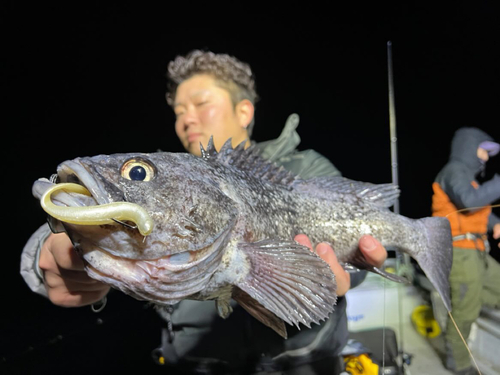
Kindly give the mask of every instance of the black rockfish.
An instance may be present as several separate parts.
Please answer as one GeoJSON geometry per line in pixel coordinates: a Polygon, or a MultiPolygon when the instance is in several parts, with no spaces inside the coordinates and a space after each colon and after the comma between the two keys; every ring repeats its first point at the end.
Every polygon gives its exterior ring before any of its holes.
{"type": "Polygon", "coordinates": [[[43,178],[34,183],[33,192],[45,209],[68,234],[85,263],[88,275],[138,299],[161,305],[172,305],[184,299],[215,300],[220,316],[227,317],[231,311],[229,302],[232,297],[252,315],[285,337],[286,331],[283,321],[298,326],[300,322],[307,326],[324,319],[332,312],[336,299],[336,282],[329,266],[306,247],[293,241],[295,234],[306,233],[314,245],[323,241],[331,243],[340,261],[396,280],[399,276],[389,275],[366,263],[358,249],[358,241],[363,234],[374,235],[384,246],[399,249],[415,259],[441,295],[447,309],[451,311],[448,280],[452,259],[452,245],[449,221],[444,218],[411,219],[395,214],[388,209],[399,195],[399,189],[391,184],[373,184],[354,181],[340,177],[323,177],[303,180],[261,158],[255,148],[246,149],[241,145],[233,149],[229,140],[218,153],[211,142],[200,158],[186,153],[118,154],[79,158],[59,164],[56,184],[43,178]]]}

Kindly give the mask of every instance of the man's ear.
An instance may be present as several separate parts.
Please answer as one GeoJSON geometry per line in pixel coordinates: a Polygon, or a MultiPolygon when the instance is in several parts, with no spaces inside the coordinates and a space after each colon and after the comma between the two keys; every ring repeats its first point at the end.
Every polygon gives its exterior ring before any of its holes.
{"type": "Polygon", "coordinates": [[[252,120],[254,116],[254,106],[251,102],[251,101],[247,99],[244,99],[241,101],[236,105],[235,112],[239,121],[241,127],[245,128],[249,125],[252,120]]]}

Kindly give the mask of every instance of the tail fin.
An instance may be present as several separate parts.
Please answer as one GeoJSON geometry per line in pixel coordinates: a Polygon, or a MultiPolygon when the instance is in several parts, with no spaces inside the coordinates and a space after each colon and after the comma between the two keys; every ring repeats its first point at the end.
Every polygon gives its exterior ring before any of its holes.
{"type": "Polygon", "coordinates": [[[412,254],[422,269],[441,297],[447,310],[451,311],[449,276],[451,270],[453,254],[453,248],[450,224],[447,218],[441,217],[429,217],[418,220],[423,226],[427,235],[427,243],[422,244],[423,249],[416,254],[412,254]]]}

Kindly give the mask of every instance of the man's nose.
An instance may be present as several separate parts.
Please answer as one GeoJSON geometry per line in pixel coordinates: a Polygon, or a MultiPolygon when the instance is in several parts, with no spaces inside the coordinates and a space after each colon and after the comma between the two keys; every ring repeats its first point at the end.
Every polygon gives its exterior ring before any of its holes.
{"type": "Polygon", "coordinates": [[[192,109],[186,109],[186,111],[182,117],[182,119],[184,130],[186,130],[192,125],[196,125],[199,121],[198,116],[195,109],[191,108],[192,109]]]}

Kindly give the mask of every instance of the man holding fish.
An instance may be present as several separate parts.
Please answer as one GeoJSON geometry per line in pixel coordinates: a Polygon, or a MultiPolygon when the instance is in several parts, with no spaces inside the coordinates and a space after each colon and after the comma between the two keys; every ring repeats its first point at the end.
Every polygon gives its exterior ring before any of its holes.
{"type": "MultiPolygon", "coordinates": [[[[238,305],[232,302],[233,312],[225,324],[218,315],[213,301],[182,300],[167,316],[173,324],[175,335],[174,340],[166,340],[161,352],[169,361],[165,364],[191,372],[213,366],[215,373],[246,371],[252,373],[270,372],[279,373],[310,374],[340,371],[342,364],[338,357],[347,339],[347,324],[344,294],[353,286],[362,281],[362,273],[350,274],[340,265],[333,249],[328,243],[319,243],[314,250],[328,264],[335,275],[338,299],[334,310],[328,319],[308,328],[288,327],[288,340],[284,339],[256,320],[238,305]],[[218,345],[207,345],[207,341],[218,345]]],[[[175,130],[185,149],[194,155],[201,156],[200,144],[207,149],[211,136],[217,151],[230,138],[234,147],[246,141],[248,146],[254,143],[250,139],[254,123],[254,106],[257,99],[252,72],[249,66],[231,56],[200,51],[193,51],[185,57],[178,57],[169,64],[168,73],[170,84],[167,101],[176,114],[175,130]]],[[[34,291],[45,295],[56,305],[71,307],[90,305],[103,299],[109,291],[109,286],[90,278],[66,234],[52,234],[45,224],[31,237],[24,250],[21,271],[27,282],[34,291]]],[[[256,144],[263,157],[276,163],[304,179],[322,176],[336,176],[341,174],[328,160],[312,150],[296,151],[300,139],[295,130],[298,125],[298,116],[291,114],[279,139],[256,144]]],[[[388,255],[382,245],[371,236],[361,236],[359,247],[369,265],[380,267],[388,255]]],[[[298,234],[294,240],[312,250],[312,243],[305,234],[298,234]]]]}

